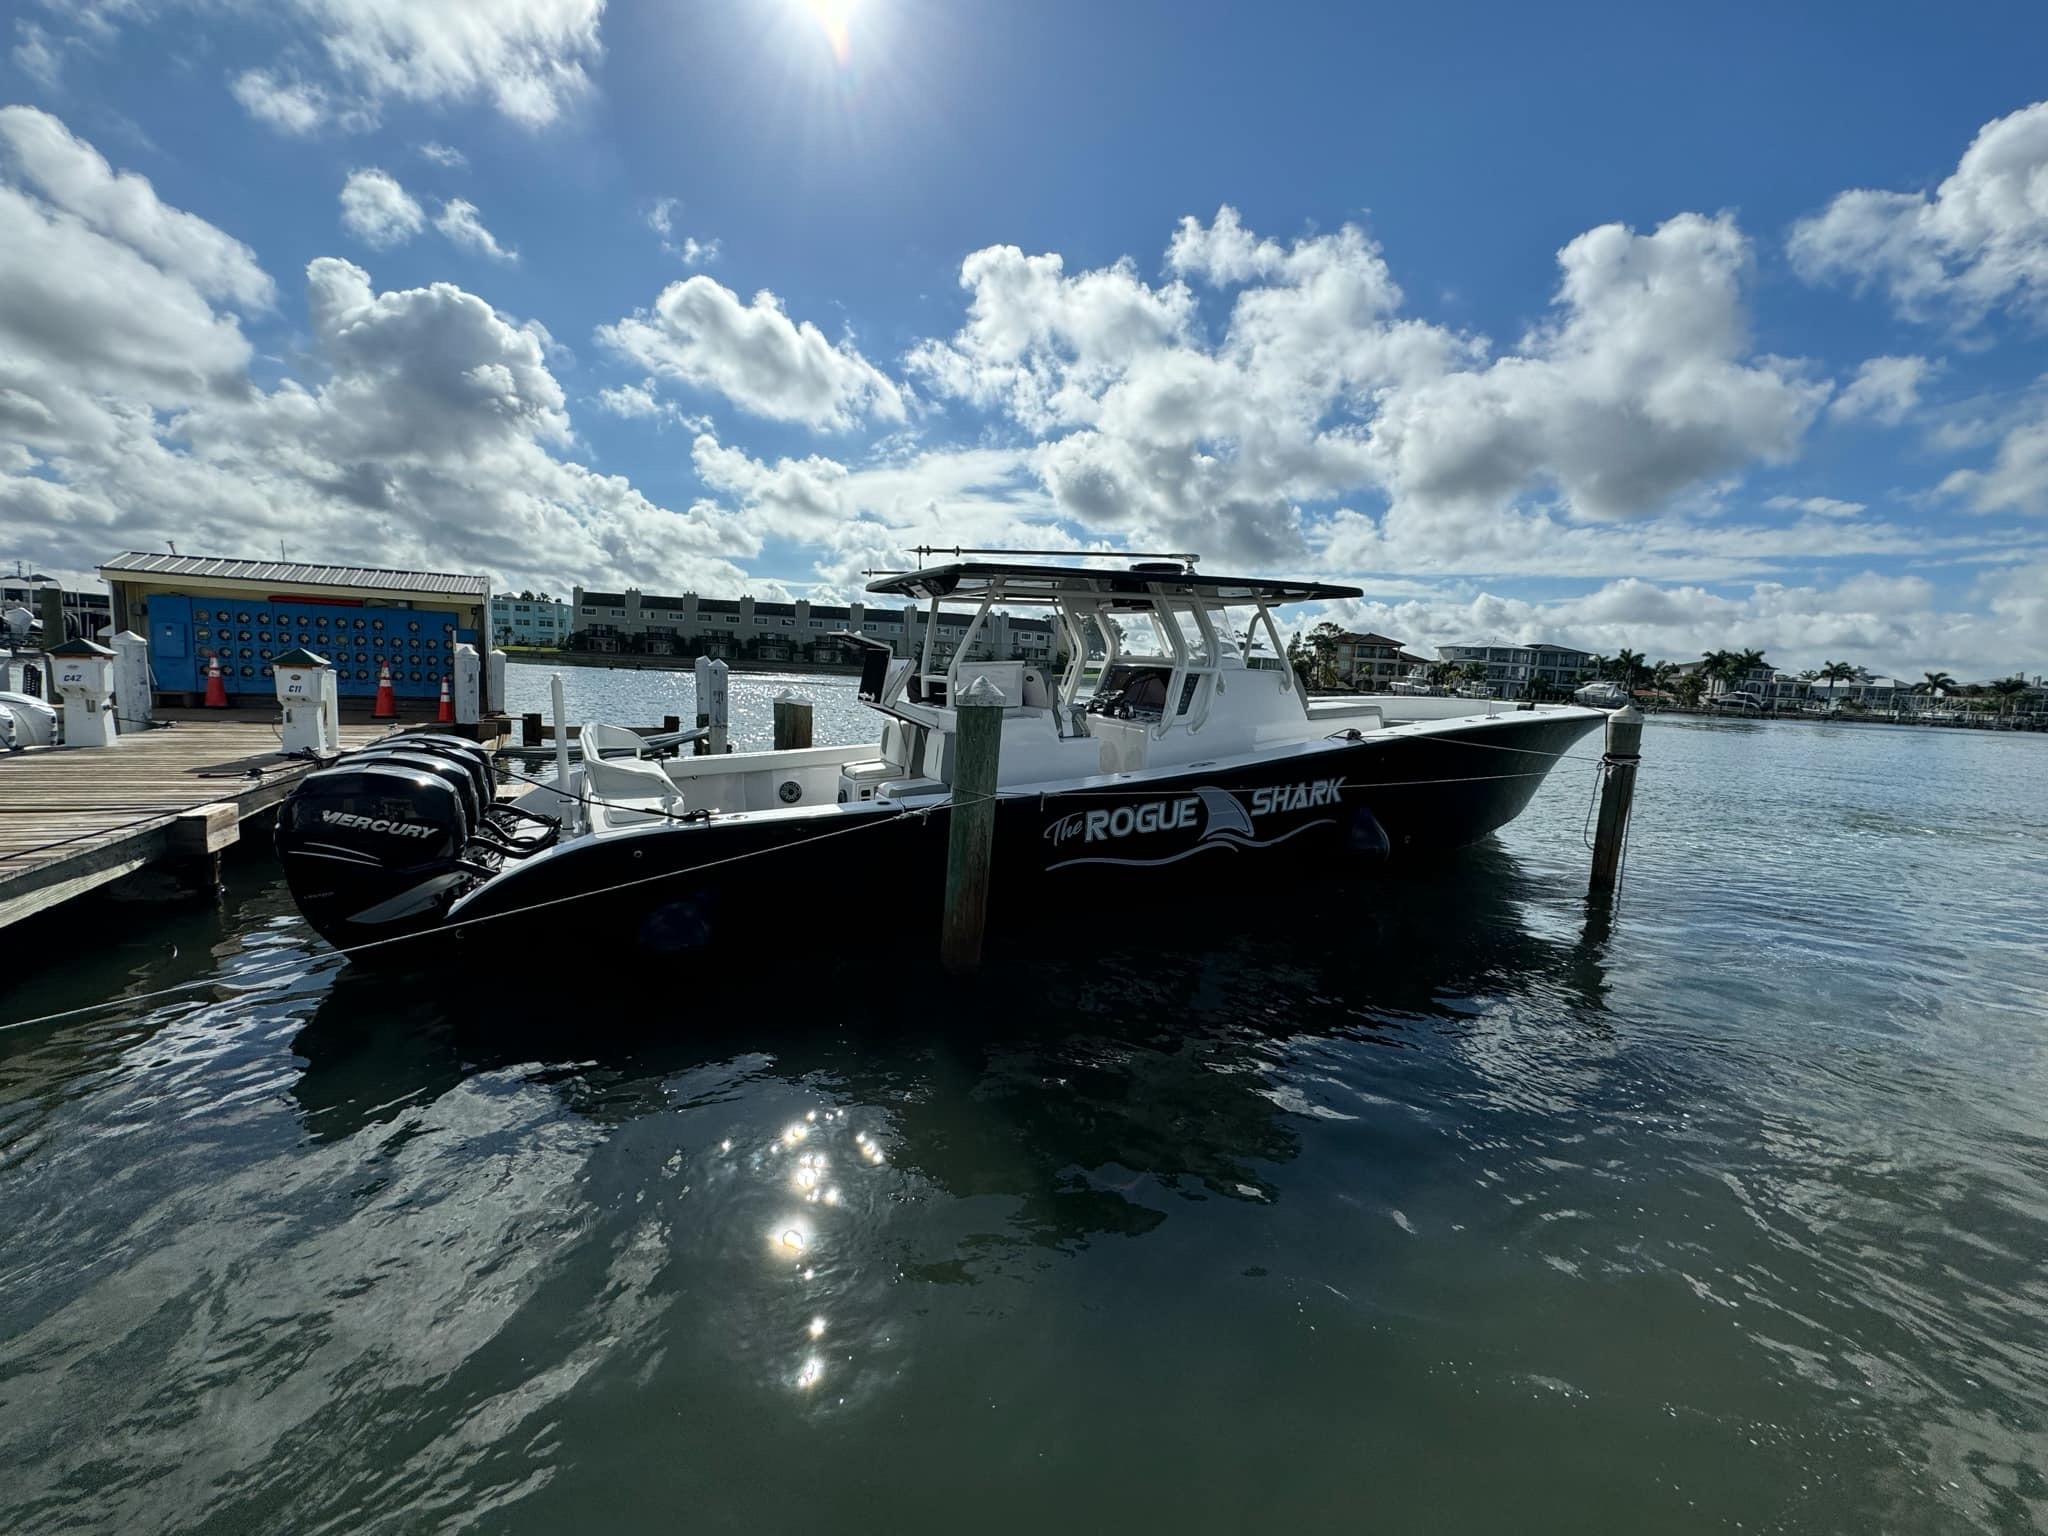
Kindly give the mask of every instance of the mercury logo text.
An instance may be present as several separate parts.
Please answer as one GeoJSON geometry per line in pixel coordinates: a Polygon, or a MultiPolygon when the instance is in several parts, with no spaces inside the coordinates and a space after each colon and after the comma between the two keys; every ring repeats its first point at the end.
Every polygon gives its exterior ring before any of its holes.
{"type": "Polygon", "coordinates": [[[435,826],[395,819],[376,818],[358,814],[334,811],[324,811],[321,816],[324,823],[353,829],[373,831],[414,838],[432,838],[437,830],[435,826]]]}

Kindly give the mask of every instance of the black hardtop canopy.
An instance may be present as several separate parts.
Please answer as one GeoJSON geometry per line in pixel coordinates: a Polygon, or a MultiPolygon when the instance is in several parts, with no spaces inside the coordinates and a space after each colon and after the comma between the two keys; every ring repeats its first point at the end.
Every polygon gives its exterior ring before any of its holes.
{"type": "Polygon", "coordinates": [[[1360,597],[1362,588],[1272,578],[1215,576],[1161,563],[1160,568],[1124,569],[1059,565],[966,561],[884,576],[868,583],[869,593],[966,602],[988,598],[1007,603],[1055,603],[1070,597],[1127,598],[1141,608],[1156,594],[1195,599],[1212,606],[1258,603],[1268,605],[1360,597]]]}

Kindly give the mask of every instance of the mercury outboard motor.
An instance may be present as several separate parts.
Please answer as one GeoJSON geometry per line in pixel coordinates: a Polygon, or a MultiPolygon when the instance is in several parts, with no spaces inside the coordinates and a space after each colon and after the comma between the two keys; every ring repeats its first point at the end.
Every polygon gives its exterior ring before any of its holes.
{"type": "Polygon", "coordinates": [[[463,812],[466,837],[473,837],[482,824],[484,813],[489,807],[489,800],[479,800],[477,786],[464,765],[435,753],[411,750],[400,741],[380,743],[349,755],[335,766],[361,767],[374,762],[390,762],[429,773],[446,781],[456,790],[463,812]]]}
{"type": "Polygon", "coordinates": [[[360,750],[373,751],[381,747],[394,747],[405,750],[428,752],[463,764],[474,784],[481,804],[489,807],[494,797],[495,777],[490,754],[477,743],[444,733],[408,731],[384,739],[360,750]]]}
{"type": "Polygon", "coordinates": [[[342,949],[432,928],[461,889],[494,871],[464,857],[471,829],[464,794],[445,770],[363,755],[302,778],[279,808],[275,842],[295,904],[323,937],[342,949]]]}
{"type": "Polygon", "coordinates": [[[483,847],[511,857],[523,857],[552,845],[560,833],[560,820],[499,802],[492,757],[477,743],[443,733],[407,732],[385,738],[343,756],[341,763],[390,756],[423,767],[431,760],[442,764],[443,771],[468,785],[464,803],[469,814],[470,838],[483,847]]]}

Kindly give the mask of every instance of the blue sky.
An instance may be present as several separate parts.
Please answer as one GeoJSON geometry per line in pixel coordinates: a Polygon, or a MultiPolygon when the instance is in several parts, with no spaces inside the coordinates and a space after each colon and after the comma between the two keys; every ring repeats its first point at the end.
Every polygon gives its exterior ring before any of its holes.
{"type": "Polygon", "coordinates": [[[1888,8],[957,6],[914,0],[746,0],[690,7],[609,0],[16,0],[0,78],[0,555],[74,573],[127,546],[484,569],[504,583],[846,594],[917,541],[1196,549],[1209,565],[1354,580],[1368,595],[1335,615],[1415,642],[1542,638],[1683,657],[1715,645],[1761,645],[1789,666],[1843,656],[1882,671],[1984,674],[2048,666],[2047,107],[2035,105],[2047,23],[2038,7],[1888,8]]]}

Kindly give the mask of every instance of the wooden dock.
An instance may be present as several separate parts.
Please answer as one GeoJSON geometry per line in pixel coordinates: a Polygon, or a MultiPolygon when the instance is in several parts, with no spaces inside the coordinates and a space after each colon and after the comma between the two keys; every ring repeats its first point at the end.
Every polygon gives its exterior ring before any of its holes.
{"type": "MultiPolygon", "coordinates": [[[[98,888],[159,861],[203,858],[238,840],[241,821],[274,807],[314,763],[279,755],[277,733],[268,713],[168,712],[176,717],[165,727],[133,732],[108,748],[33,748],[0,756],[0,929],[98,888]]],[[[344,750],[422,721],[344,720],[340,728],[344,750]]]]}

